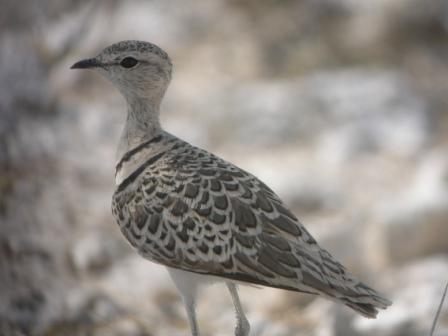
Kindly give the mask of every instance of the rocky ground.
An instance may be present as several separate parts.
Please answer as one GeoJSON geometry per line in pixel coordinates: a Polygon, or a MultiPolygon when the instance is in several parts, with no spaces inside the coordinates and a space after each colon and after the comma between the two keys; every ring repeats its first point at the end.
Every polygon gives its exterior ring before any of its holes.
{"type": "MultiPolygon", "coordinates": [[[[351,0],[259,1],[128,1],[90,2],[48,0],[39,2],[3,0],[0,19],[0,335],[78,336],[129,335],[185,335],[188,327],[181,302],[165,270],[136,256],[121,236],[110,212],[116,146],[124,117],[124,101],[111,85],[94,73],[69,71],[70,65],[81,58],[95,55],[102,47],[122,39],[136,38],[155,42],[169,52],[175,64],[174,79],[163,106],[164,128],[249,170],[270,185],[298,215],[317,240],[363,280],[384,292],[395,304],[371,321],[322,299],[277,290],[242,287],[240,293],[252,327],[251,335],[374,336],[427,335],[448,278],[448,49],[448,7],[445,0],[355,1],[351,0]]],[[[218,284],[205,289],[197,309],[203,335],[231,335],[233,326],[233,309],[225,288],[218,284]]],[[[435,336],[448,335],[448,304],[444,305],[435,336]]]]}

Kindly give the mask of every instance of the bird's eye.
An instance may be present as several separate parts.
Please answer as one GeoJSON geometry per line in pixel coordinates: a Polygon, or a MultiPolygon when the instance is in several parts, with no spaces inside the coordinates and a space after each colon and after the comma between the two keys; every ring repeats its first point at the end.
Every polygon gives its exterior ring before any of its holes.
{"type": "Polygon", "coordinates": [[[135,58],[131,57],[125,57],[120,63],[121,66],[125,68],[131,68],[135,66],[138,62],[135,58]]]}

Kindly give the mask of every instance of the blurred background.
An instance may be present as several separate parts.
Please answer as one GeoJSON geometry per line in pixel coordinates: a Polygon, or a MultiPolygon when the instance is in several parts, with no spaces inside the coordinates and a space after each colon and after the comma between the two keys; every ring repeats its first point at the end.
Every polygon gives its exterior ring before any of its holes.
{"type": "MultiPolygon", "coordinates": [[[[125,115],[125,101],[109,83],[94,72],[68,70],[75,61],[98,54],[103,47],[123,39],[143,39],[157,44],[169,53],[175,65],[174,78],[162,107],[162,120],[166,130],[219,155],[254,173],[272,187],[287,203],[321,243],[358,276],[393,300],[395,304],[372,321],[359,317],[346,308],[316,297],[273,289],[241,288],[242,298],[254,335],[374,336],[427,335],[448,278],[448,4],[447,0],[306,0],[150,1],[0,0],[0,335],[134,336],[187,335],[188,327],[181,301],[164,268],[141,259],[128,247],[111,215],[110,201],[114,186],[115,150],[125,115]]],[[[197,310],[203,335],[231,335],[234,323],[233,308],[227,290],[219,284],[204,290],[197,310]]],[[[436,336],[448,335],[448,304],[444,304],[436,336]]]]}

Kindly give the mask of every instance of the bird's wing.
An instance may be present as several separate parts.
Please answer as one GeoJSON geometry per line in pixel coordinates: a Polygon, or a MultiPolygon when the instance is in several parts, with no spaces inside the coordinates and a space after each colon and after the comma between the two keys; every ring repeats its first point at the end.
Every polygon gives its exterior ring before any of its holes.
{"type": "Polygon", "coordinates": [[[233,165],[207,152],[180,141],[175,149],[158,155],[157,160],[146,166],[134,183],[132,188],[118,188],[113,198],[113,211],[123,233],[140,254],[158,263],[188,271],[218,276],[238,281],[318,294],[322,293],[340,300],[344,296],[357,296],[360,301],[377,293],[347,274],[344,267],[327,252],[319,247],[311,235],[271,189],[254,176],[233,165]]]}

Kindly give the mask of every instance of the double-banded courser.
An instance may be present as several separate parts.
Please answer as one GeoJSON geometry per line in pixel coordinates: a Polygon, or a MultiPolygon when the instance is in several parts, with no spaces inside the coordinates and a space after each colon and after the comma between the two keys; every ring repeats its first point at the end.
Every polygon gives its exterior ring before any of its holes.
{"type": "Polygon", "coordinates": [[[116,170],[116,187],[112,203],[112,211],[123,234],[138,253],[149,260],[166,266],[184,301],[192,334],[199,335],[195,312],[195,301],[199,285],[222,280],[227,286],[235,307],[237,321],[234,335],[247,336],[250,328],[237,294],[236,284],[253,284],[322,295],[345,305],[367,317],[374,318],[380,308],[385,309],[391,303],[374,290],[350,275],[338,261],[319,245],[296,217],[270,188],[255,176],[204,150],[193,146],[162,129],[159,120],[160,104],[172,77],[172,64],[166,52],[151,43],[139,41],[123,41],[105,48],[98,56],[75,63],[73,69],[93,68],[105,76],[119,89],[127,103],[127,118],[118,148],[116,170]]]}

